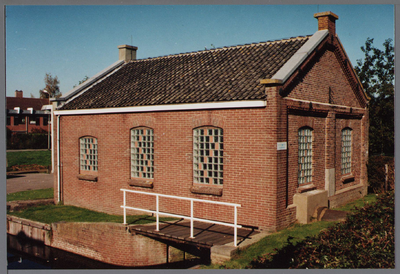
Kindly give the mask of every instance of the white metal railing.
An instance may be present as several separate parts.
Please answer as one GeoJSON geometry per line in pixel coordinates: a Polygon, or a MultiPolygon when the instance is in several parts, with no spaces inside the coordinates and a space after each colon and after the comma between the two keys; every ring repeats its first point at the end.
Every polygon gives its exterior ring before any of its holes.
{"type": "Polygon", "coordinates": [[[159,216],[160,214],[179,218],[190,219],[190,238],[194,238],[193,233],[193,222],[198,221],[222,225],[227,226],[234,227],[234,246],[237,246],[237,228],[241,228],[242,226],[237,224],[237,208],[242,206],[239,204],[229,203],[198,199],[176,196],[154,193],[124,189],[120,189],[123,191],[123,206],[122,204],[124,219],[124,224],[127,224],[126,219],[126,209],[130,209],[135,210],[147,212],[156,214],[156,231],[159,231],[159,216]],[[199,202],[230,206],[234,206],[234,224],[229,223],[211,220],[199,218],[195,218],[193,212],[194,212],[193,208],[194,202],[199,202]],[[190,209],[190,216],[176,214],[164,212],[159,212],[159,197],[163,197],[190,201],[191,206],[190,209]],[[126,192],[142,194],[153,196],[156,196],[156,210],[151,210],[133,207],[127,206],[126,203],[126,192]]]}

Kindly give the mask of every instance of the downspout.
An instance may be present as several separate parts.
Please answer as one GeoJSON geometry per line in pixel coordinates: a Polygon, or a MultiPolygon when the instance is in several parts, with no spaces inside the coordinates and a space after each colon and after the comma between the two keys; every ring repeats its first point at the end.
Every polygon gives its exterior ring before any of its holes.
{"type": "Polygon", "coordinates": [[[60,158],[61,160],[60,153],[60,115],[58,115],[57,118],[57,178],[58,188],[57,186],[58,194],[58,204],[61,200],[60,197],[61,193],[60,186],[61,186],[61,182],[60,169],[61,171],[60,164],[60,158]]]}
{"type": "Polygon", "coordinates": [[[52,105],[50,117],[51,127],[51,144],[52,160],[52,172],[54,175],[54,125],[54,121],[53,121],[55,116],[53,110],[54,106],[52,105]]]}

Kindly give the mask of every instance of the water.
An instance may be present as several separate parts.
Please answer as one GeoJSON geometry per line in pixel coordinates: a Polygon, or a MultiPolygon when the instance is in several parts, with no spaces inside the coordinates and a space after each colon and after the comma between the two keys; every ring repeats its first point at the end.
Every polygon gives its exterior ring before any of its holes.
{"type": "Polygon", "coordinates": [[[203,262],[199,259],[195,259],[177,263],[172,263],[154,266],[142,267],[126,267],[109,264],[98,261],[82,256],[44,245],[43,243],[19,238],[15,236],[7,234],[7,268],[10,269],[132,269],[136,268],[143,269],[187,269],[203,262]]]}

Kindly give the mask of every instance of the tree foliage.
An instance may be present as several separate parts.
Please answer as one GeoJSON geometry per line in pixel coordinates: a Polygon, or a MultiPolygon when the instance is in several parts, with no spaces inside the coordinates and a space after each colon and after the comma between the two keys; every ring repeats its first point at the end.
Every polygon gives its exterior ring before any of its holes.
{"type": "Polygon", "coordinates": [[[52,73],[46,73],[44,80],[45,84],[45,88],[39,91],[40,95],[40,98],[58,98],[62,95],[60,91],[59,86],[60,81],[59,81],[57,76],[54,77],[50,74],[52,73]],[[47,91],[48,93],[44,92],[47,91]]]}
{"type": "Polygon", "coordinates": [[[89,79],[90,78],[86,75],[83,79],[79,81],[78,85],[74,85],[73,88],[74,88],[79,85],[80,85],[89,79]]]}
{"type": "Polygon", "coordinates": [[[356,71],[366,92],[371,99],[369,107],[370,129],[369,135],[370,147],[370,155],[383,154],[390,155],[394,155],[394,48],[391,39],[387,39],[383,44],[384,48],[380,49],[373,46],[373,38],[367,38],[364,46],[360,47],[364,54],[364,58],[357,61],[356,71]]]}

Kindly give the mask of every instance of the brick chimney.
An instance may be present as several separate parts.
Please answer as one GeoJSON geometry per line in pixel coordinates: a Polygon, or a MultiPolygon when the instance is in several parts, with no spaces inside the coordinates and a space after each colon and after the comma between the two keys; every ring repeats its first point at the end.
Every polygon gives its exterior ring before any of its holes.
{"type": "Polygon", "coordinates": [[[314,17],[318,19],[318,30],[328,30],[330,34],[335,35],[336,33],[335,26],[335,22],[339,17],[335,14],[332,12],[328,11],[326,12],[322,12],[314,14],[314,17]]]}
{"type": "Polygon", "coordinates": [[[138,48],[134,46],[126,45],[120,45],[119,47],[118,45],[119,53],[119,60],[123,60],[126,62],[128,62],[132,60],[136,60],[136,52],[138,48]]]}
{"type": "Polygon", "coordinates": [[[15,93],[15,97],[18,98],[22,98],[23,96],[23,91],[21,90],[16,90],[15,93]]]}

